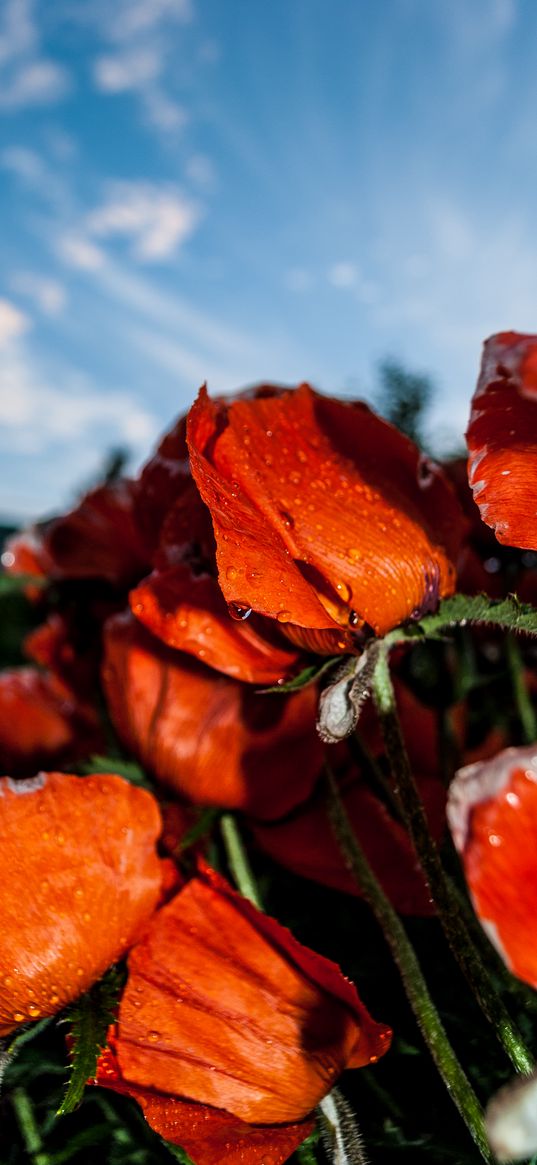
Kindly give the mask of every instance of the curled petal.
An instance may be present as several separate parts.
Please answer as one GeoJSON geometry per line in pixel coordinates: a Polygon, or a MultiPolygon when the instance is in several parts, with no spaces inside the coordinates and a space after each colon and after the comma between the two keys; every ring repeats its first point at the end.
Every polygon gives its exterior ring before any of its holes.
{"type": "Polygon", "coordinates": [[[469,481],[483,521],[492,527],[500,543],[528,549],[537,549],[537,509],[535,503],[537,488],[537,337],[509,332],[492,336],[485,343],[480,375],[474,396],[467,435],[469,454],[469,481]]]}
{"type": "Polygon", "coordinates": [[[0,1035],[6,1035],[23,1022],[54,1014],[84,991],[114,962],[122,957],[141,932],[160,898],[161,870],[154,846],[160,831],[160,814],[152,796],[114,775],[82,778],[60,773],[41,773],[38,777],[24,781],[0,780],[1,827],[0,848],[2,868],[10,873],[3,881],[0,941],[0,1035]]]}
{"type": "Polygon", "coordinates": [[[537,852],[534,844],[537,831],[537,744],[529,747],[506,749],[493,758],[470,765],[460,770],[450,789],[448,804],[448,819],[457,848],[461,852],[466,878],[479,919],[512,972],[537,988],[537,938],[535,934],[535,887],[537,880],[537,852]]]}
{"type": "Polygon", "coordinates": [[[282,1165],[314,1128],[314,1120],[310,1119],[286,1125],[255,1125],[247,1123],[222,1110],[204,1104],[194,1103],[130,1084],[122,1078],[114,1051],[109,1048],[101,1056],[95,1083],[129,1095],[139,1103],[149,1125],[167,1141],[182,1147],[197,1165],[282,1165]]]}
{"type": "Polygon", "coordinates": [[[195,803],[242,809],[260,818],[281,816],[309,795],[322,765],[322,750],[315,731],[316,692],[313,686],[290,696],[259,695],[246,685],[230,679],[165,646],[144,630],[129,613],[109,619],[105,629],[104,687],[112,719],[123,742],[159,780],[195,803]]]}
{"type": "Polygon", "coordinates": [[[190,470],[186,440],[186,417],[180,417],[162,438],[155,452],[143,468],[133,487],[136,519],[146,545],[152,551],[156,549],[164,519],[175,501],[190,484],[190,470]]]}
{"type": "Polygon", "coordinates": [[[227,404],[210,401],[203,388],[188,417],[188,438],[193,476],[212,516],[217,545],[219,582],[228,603],[248,608],[287,624],[313,629],[342,629],[359,634],[369,627],[379,634],[434,607],[438,599],[454,590],[454,571],[449,548],[457,541],[460,512],[455,496],[438,468],[422,461],[414,445],[362,404],[325,399],[303,384],[296,392],[264,388],[256,397],[227,404]]]}
{"type": "Polygon", "coordinates": [[[30,666],[0,672],[0,771],[19,776],[34,773],[37,768],[73,762],[103,747],[102,735],[97,714],[90,705],[77,699],[71,691],[52,674],[43,673],[30,666]]]}
{"type": "Polygon", "coordinates": [[[122,1077],[132,1084],[218,1107],[250,1123],[290,1123],[304,1118],[332,1086],[343,1067],[368,1064],[389,1047],[390,1030],[372,1021],[354,988],[334,964],[300,945],[285,929],[233,892],[221,878],[209,870],[189,883],[170,904],[162,908],[129,958],[129,976],[119,1009],[117,1055],[122,1077]]]}
{"type": "Polygon", "coordinates": [[[134,614],[151,632],[169,646],[186,652],[228,676],[251,683],[269,685],[284,679],[291,672],[300,654],[273,632],[269,622],[253,616],[237,621],[231,618],[216,579],[209,575],[195,575],[187,564],[181,564],[166,571],[155,571],[130,593],[129,600],[134,614]]]}

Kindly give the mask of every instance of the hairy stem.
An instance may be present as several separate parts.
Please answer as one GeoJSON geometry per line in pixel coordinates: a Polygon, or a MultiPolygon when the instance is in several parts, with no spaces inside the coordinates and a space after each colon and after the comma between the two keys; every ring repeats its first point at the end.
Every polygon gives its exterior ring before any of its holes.
{"type": "Polygon", "coordinates": [[[388,645],[379,654],[373,681],[373,694],[380,721],[387,753],[406,825],[418,857],[447,940],[483,1012],[493,1027],[500,1042],[518,1072],[529,1073],[533,1068],[533,1059],[500,998],[491,984],[486,967],[480,958],[471,939],[458,898],[454,895],[443,869],[436,845],[430,833],[424,807],[409,762],[398,716],[394,691],[389,668],[388,645]]]}
{"type": "Polygon", "coordinates": [[[339,795],[335,779],[329,772],[329,810],[332,826],[346,863],[375,914],[398,967],[406,994],[429,1050],[443,1080],[485,1161],[491,1163],[493,1160],[485,1134],[483,1113],[478,1100],[450,1044],[441,1020],[430,995],[413,948],[398,916],[384,893],[355,836],[349,819],[339,795]]]}

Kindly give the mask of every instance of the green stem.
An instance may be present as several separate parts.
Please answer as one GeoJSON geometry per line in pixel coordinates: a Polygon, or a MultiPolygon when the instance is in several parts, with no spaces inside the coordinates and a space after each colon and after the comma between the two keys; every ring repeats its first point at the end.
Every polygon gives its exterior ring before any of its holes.
{"type": "Polygon", "coordinates": [[[11,1100],[27,1154],[33,1165],[50,1165],[51,1159],[48,1153],[43,1150],[43,1144],[40,1131],[36,1121],[31,1103],[24,1089],[18,1087],[11,1094],[11,1100]]]}
{"type": "Polygon", "coordinates": [[[516,705],[525,743],[530,744],[537,740],[537,720],[525,681],[522,655],[515,635],[508,634],[505,641],[507,661],[516,705]]]}
{"type": "Polygon", "coordinates": [[[379,654],[373,681],[373,694],[380,720],[386,749],[407,828],[417,854],[443,929],[452,951],[468,981],[483,1012],[493,1027],[499,1040],[517,1071],[526,1074],[533,1070],[533,1059],[503,1004],[490,982],[487,971],[473,944],[458,900],[452,892],[442,866],[436,845],[430,833],[424,807],[409,762],[398,716],[388,657],[389,649],[386,642],[379,654]]]}
{"type": "Polygon", "coordinates": [[[480,1104],[451,1046],[422,974],[417,958],[399,918],[383,891],[366,858],[355,836],[332,774],[329,773],[329,813],[334,832],[348,867],[358,883],[363,894],[374,912],[397,964],[408,999],[428,1048],[443,1080],[485,1161],[493,1162],[485,1133],[483,1114],[480,1104]]]}
{"type": "Polygon", "coordinates": [[[221,819],[220,826],[226,852],[228,864],[236,884],[241,894],[259,909],[263,911],[263,906],[255,879],[234,817],[230,814],[224,814],[221,819]]]}

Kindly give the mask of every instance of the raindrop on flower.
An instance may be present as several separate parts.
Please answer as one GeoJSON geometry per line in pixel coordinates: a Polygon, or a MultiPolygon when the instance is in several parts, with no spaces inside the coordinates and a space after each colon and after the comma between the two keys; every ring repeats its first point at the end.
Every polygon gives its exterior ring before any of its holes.
{"type": "Polygon", "coordinates": [[[232,619],[236,621],[244,621],[252,614],[252,608],[245,603],[233,602],[228,603],[228,611],[232,619]]]}

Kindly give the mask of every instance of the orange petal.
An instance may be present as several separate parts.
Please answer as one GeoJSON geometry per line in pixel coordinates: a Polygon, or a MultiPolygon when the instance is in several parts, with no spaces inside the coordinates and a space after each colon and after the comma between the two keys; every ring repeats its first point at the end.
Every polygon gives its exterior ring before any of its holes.
{"type": "Polygon", "coordinates": [[[483,521],[493,528],[499,541],[508,545],[529,549],[537,549],[537,508],[535,504],[537,489],[537,337],[508,332],[492,336],[485,343],[480,375],[473,399],[467,438],[470,457],[468,469],[470,484],[483,521]]]}
{"type": "Polygon", "coordinates": [[[128,614],[109,619],[104,631],[105,652],[103,680],[110,713],[122,741],[157,778],[194,803],[244,809],[258,817],[279,817],[309,796],[322,764],[322,748],[315,729],[317,695],[313,686],[290,696],[256,694],[251,688],[207,668],[179,652],[173,651],[149,634],[128,614]]]}
{"type": "Polygon", "coordinates": [[[160,831],[160,815],[153,796],[116,776],[93,776],[82,778],[60,773],[43,773],[29,781],[0,780],[2,815],[0,850],[3,869],[10,873],[3,881],[0,944],[0,1035],[5,1036],[20,1023],[54,1014],[88,988],[136,940],[159,900],[161,878],[155,843],[160,831]]]}
{"type": "Polygon", "coordinates": [[[162,524],[170,508],[190,482],[190,470],[186,440],[186,417],[179,418],[161,439],[155,452],[143,468],[139,477],[134,484],[134,498],[137,523],[146,544],[152,551],[157,547],[162,524]]]}
{"type": "Polygon", "coordinates": [[[472,764],[460,770],[450,789],[448,804],[448,818],[455,842],[462,856],[466,877],[476,911],[490,938],[514,974],[537,988],[537,938],[535,934],[535,887],[537,883],[537,851],[534,843],[537,833],[537,744],[527,747],[506,749],[492,759],[472,764]]]}
{"type": "Polygon", "coordinates": [[[155,635],[165,643],[197,657],[210,666],[233,678],[262,685],[273,684],[285,678],[292,670],[298,659],[298,652],[274,635],[269,624],[254,616],[243,621],[236,621],[231,618],[216,579],[208,575],[194,575],[188,565],[181,564],[164,572],[155,571],[130,594],[129,599],[134,615],[155,635]]]}
{"type": "Polygon", "coordinates": [[[193,880],[152,921],[145,936],[129,956],[129,976],[119,1010],[117,1052],[122,1077],[132,1084],[219,1107],[250,1123],[289,1123],[304,1118],[331,1088],[344,1067],[368,1064],[389,1047],[390,1030],[373,1022],[353,987],[334,964],[300,945],[285,929],[235,894],[219,876],[208,870],[193,880]]]}
{"type": "Polygon", "coordinates": [[[0,772],[9,772],[16,776],[33,774],[39,768],[73,762],[103,747],[103,739],[97,714],[89,704],[80,702],[67,687],[53,675],[40,672],[31,667],[21,667],[0,672],[0,772]]]}
{"type": "Polygon", "coordinates": [[[379,634],[434,607],[440,598],[454,591],[454,567],[445,548],[456,544],[461,515],[454,494],[438,468],[421,459],[415,446],[362,404],[325,399],[303,384],[296,392],[265,388],[253,399],[240,399],[228,405],[211,401],[203,389],[188,417],[188,437],[193,475],[212,516],[217,545],[218,578],[226,600],[287,623],[314,629],[360,629],[365,623],[379,634]]]}
{"type": "Polygon", "coordinates": [[[311,1119],[292,1124],[267,1126],[258,1126],[247,1123],[222,1110],[162,1094],[127,1083],[121,1076],[115,1055],[110,1049],[106,1049],[99,1061],[96,1083],[129,1095],[139,1103],[149,1125],[167,1141],[182,1147],[197,1165],[282,1165],[313,1130],[315,1121],[311,1119]]]}

